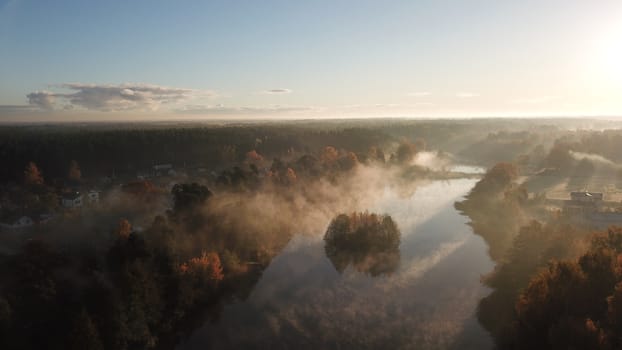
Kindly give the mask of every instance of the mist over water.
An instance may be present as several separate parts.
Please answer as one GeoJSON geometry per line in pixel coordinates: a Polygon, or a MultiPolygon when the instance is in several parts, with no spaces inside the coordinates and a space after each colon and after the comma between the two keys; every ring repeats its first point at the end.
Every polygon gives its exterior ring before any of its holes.
{"type": "Polygon", "coordinates": [[[340,275],[324,252],[323,230],[314,234],[297,234],[264,272],[248,299],[227,305],[215,321],[206,320],[205,324],[178,345],[178,349],[223,348],[265,348],[277,346],[287,348],[351,347],[362,348],[492,348],[492,341],[474,318],[478,301],[490,291],[480,283],[480,276],[490,271],[493,265],[486,252],[487,247],[480,237],[473,234],[464,217],[453,208],[453,203],[469,192],[477,180],[457,179],[446,181],[433,181],[420,186],[407,196],[397,190],[387,186],[369,206],[369,211],[390,214],[402,232],[399,268],[393,273],[373,277],[348,266],[340,275]]]}

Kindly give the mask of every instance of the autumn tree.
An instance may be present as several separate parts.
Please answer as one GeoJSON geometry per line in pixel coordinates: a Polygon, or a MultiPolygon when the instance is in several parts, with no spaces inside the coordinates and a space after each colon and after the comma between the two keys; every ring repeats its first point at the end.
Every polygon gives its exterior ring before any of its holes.
{"type": "Polygon", "coordinates": [[[72,160],[70,164],[68,172],[68,176],[69,180],[76,182],[79,182],[81,179],[81,171],[77,161],[73,160],[72,160]]]}
{"type": "Polygon", "coordinates": [[[255,150],[252,150],[246,153],[246,160],[249,164],[250,163],[262,162],[264,158],[262,158],[264,157],[255,150]]]}
{"type": "Polygon", "coordinates": [[[473,195],[482,194],[493,194],[502,192],[508,189],[517,178],[518,176],[518,170],[516,166],[511,163],[502,162],[495,165],[487,171],[483,178],[478,182],[471,192],[473,195]]]}
{"type": "Polygon", "coordinates": [[[342,272],[350,265],[357,270],[375,276],[392,273],[398,267],[400,258],[399,247],[401,234],[397,226],[390,216],[363,212],[361,213],[341,214],[332,220],[324,236],[325,246],[325,253],[337,271],[342,272]]]}
{"type": "Polygon", "coordinates": [[[359,163],[359,160],[357,156],[354,152],[348,152],[345,156],[339,159],[340,168],[346,171],[354,169],[359,163]]]}
{"type": "Polygon", "coordinates": [[[337,161],[339,154],[336,148],[335,148],[331,146],[327,146],[323,148],[320,158],[323,163],[327,165],[329,165],[337,161]]]}
{"type": "Polygon", "coordinates": [[[40,185],[44,183],[44,180],[42,175],[36,164],[33,162],[29,162],[26,167],[24,171],[24,182],[28,185],[40,185]]]}
{"type": "Polygon", "coordinates": [[[516,303],[515,342],[516,348],[550,348],[609,349],[622,347],[622,338],[620,302],[622,293],[622,228],[613,227],[604,232],[592,236],[589,250],[577,260],[552,262],[547,269],[534,276],[520,295],[516,303]]]}
{"type": "Polygon", "coordinates": [[[132,227],[130,223],[127,219],[120,219],[118,223],[115,233],[117,237],[125,239],[129,238],[129,237],[132,232],[132,227]]]}
{"type": "Polygon", "coordinates": [[[376,161],[382,163],[386,162],[385,161],[385,157],[384,153],[380,148],[373,146],[371,146],[368,151],[367,154],[367,158],[372,161],[376,161]]]}
{"type": "Polygon", "coordinates": [[[183,274],[194,274],[203,276],[210,280],[219,281],[224,278],[222,265],[219,257],[217,253],[203,251],[200,257],[191,258],[188,262],[184,263],[180,266],[180,272],[183,274]]]}
{"type": "Polygon", "coordinates": [[[286,177],[288,184],[292,184],[296,182],[297,181],[297,177],[296,173],[293,169],[288,167],[286,173],[286,177]]]}

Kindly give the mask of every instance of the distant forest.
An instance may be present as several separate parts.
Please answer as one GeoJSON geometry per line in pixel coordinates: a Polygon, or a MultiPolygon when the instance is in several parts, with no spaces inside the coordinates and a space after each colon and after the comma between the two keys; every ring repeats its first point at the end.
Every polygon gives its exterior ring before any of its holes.
{"type": "MultiPolygon", "coordinates": [[[[0,182],[20,182],[25,165],[32,161],[36,163],[47,179],[64,178],[70,161],[77,161],[85,174],[104,176],[131,174],[156,164],[171,163],[177,167],[198,165],[219,169],[243,160],[247,152],[254,150],[268,158],[282,157],[292,153],[300,154],[316,152],[327,145],[357,152],[366,152],[370,145],[386,147],[405,139],[410,141],[425,140],[428,147],[458,154],[468,160],[488,166],[529,151],[539,143],[548,148],[551,140],[564,134],[559,122],[539,121],[539,128],[523,120],[429,121],[372,120],[368,121],[336,121],[323,123],[303,122],[278,124],[264,123],[229,125],[181,124],[173,126],[166,124],[99,124],[65,125],[22,125],[0,126],[0,159],[8,166],[0,167],[0,182]]],[[[571,127],[586,122],[572,121],[565,122],[571,127]]],[[[618,141],[606,146],[614,149],[618,141]]]]}

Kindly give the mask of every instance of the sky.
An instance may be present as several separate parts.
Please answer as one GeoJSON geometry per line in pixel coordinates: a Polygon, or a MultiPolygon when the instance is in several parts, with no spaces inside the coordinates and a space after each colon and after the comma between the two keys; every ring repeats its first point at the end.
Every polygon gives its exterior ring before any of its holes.
{"type": "Polygon", "coordinates": [[[0,0],[0,121],[57,120],[189,119],[204,118],[309,118],[533,116],[622,116],[622,0],[605,0],[503,0],[407,0],[299,0],[123,0],[0,0]]]}

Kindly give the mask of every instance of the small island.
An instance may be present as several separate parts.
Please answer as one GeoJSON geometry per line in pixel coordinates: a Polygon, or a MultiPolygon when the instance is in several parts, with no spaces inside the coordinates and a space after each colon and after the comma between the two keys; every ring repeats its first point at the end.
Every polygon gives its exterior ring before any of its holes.
{"type": "Polygon", "coordinates": [[[350,214],[341,214],[334,218],[329,225],[324,237],[326,254],[333,264],[336,270],[342,273],[349,266],[360,272],[368,274],[374,277],[393,273],[399,265],[400,257],[399,247],[401,234],[396,224],[390,216],[364,212],[355,212],[350,214]]]}

